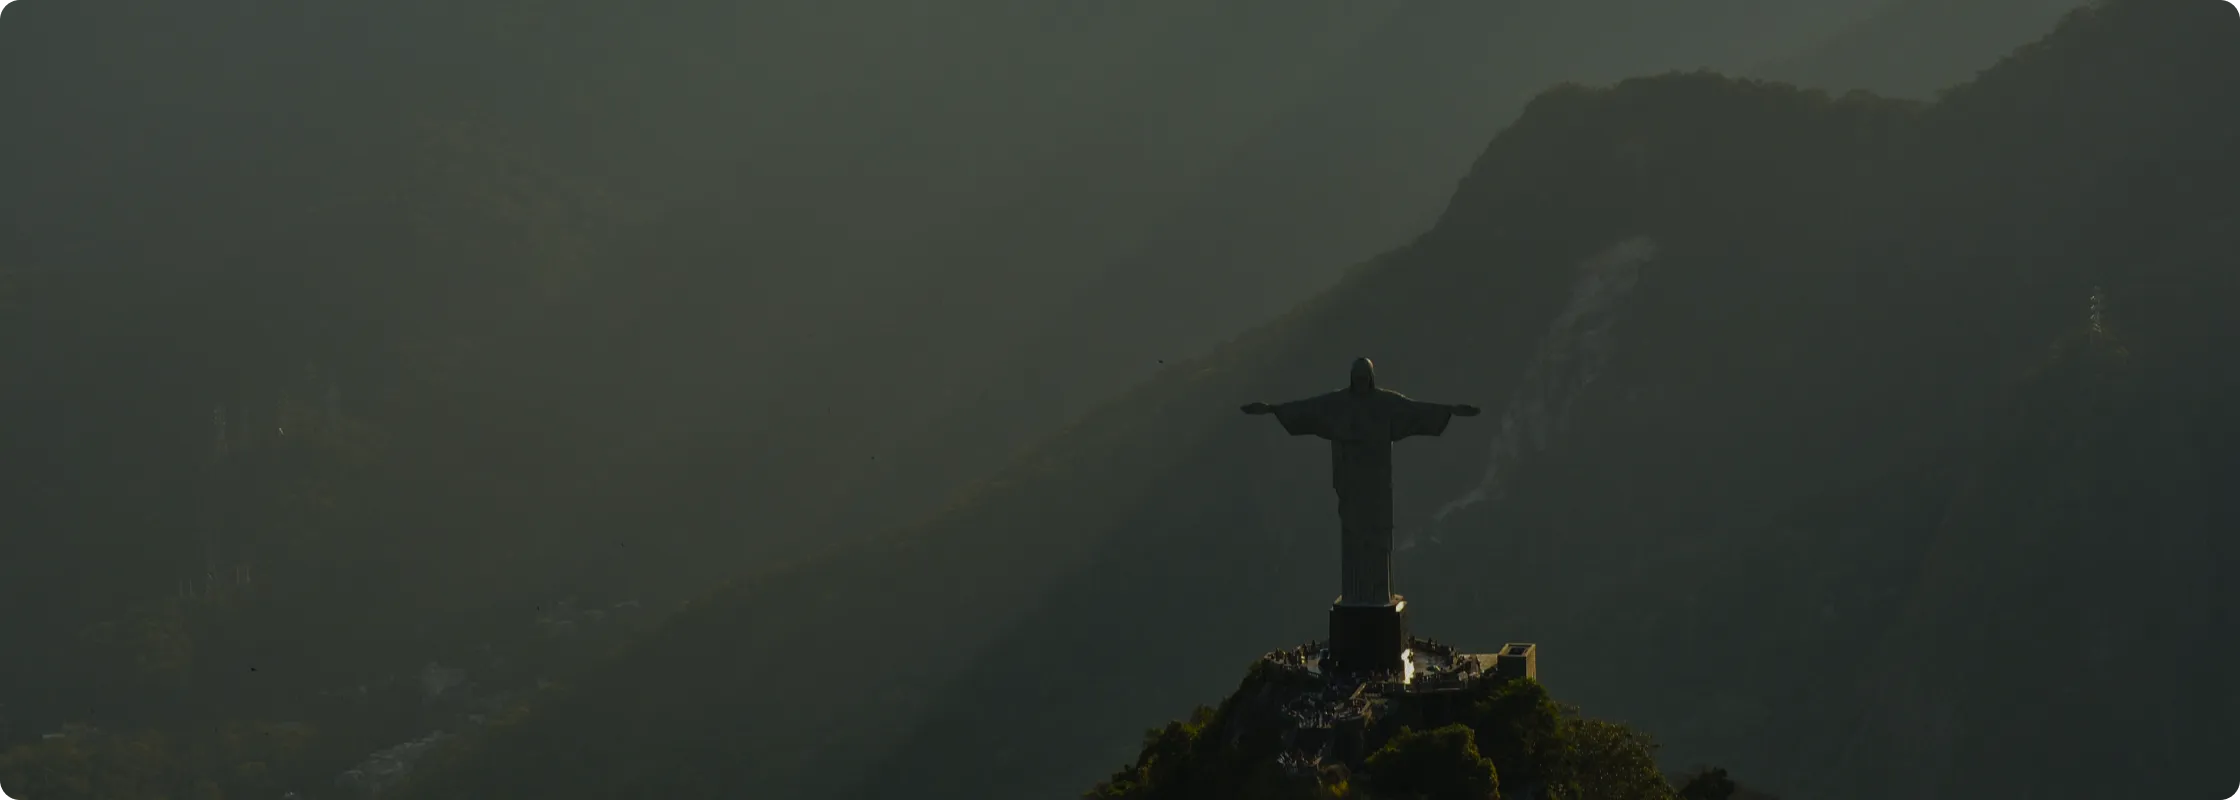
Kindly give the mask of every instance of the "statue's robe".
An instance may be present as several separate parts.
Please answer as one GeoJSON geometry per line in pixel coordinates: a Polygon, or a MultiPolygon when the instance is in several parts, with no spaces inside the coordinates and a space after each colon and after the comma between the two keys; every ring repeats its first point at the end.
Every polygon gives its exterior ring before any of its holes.
{"type": "Polygon", "coordinates": [[[1392,443],[1413,436],[1441,436],[1452,418],[1451,406],[1416,401],[1383,388],[1360,394],[1348,389],[1273,406],[1272,412],[1290,435],[1313,435],[1331,441],[1333,486],[1338,497],[1341,522],[1342,603],[1353,605],[1384,605],[1392,602],[1392,555],[1394,518],[1391,457],[1392,443]]]}

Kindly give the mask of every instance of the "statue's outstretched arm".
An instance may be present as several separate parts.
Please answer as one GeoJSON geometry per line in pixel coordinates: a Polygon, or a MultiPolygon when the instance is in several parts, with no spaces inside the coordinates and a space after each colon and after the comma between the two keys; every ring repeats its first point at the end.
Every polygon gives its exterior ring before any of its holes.
{"type": "Polygon", "coordinates": [[[1249,415],[1273,415],[1290,435],[1312,435],[1329,438],[1329,422],[1325,419],[1327,410],[1321,396],[1277,404],[1257,402],[1244,405],[1240,410],[1249,415]]]}

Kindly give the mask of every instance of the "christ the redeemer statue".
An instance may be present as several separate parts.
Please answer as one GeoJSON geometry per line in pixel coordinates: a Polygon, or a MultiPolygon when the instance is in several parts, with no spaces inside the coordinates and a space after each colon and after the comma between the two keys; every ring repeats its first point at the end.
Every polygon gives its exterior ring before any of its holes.
{"type": "Polygon", "coordinates": [[[1394,520],[1391,457],[1392,443],[1412,436],[1440,436],[1454,416],[1476,416],[1477,407],[1422,402],[1376,386],[1372,361],[1363,358],[1353,361],[1349,388],[1277,405],[1254,403],[1243,406],[1245,414],[1273,414],[1291,436],[1315,435],[1331,442],[1333,487],[1337,495],[1341,525],[1341,594],[1332,616],[1332,651],[1352,651],[1356,644],[1373,647],[1373,655],[1336,656],[1368,669],[1399,660],[1401,653],[1387,646],[1395,636],[1405,649],[1403,603],[1393,594],[1392,555],[1394,520]],[[1363,657],[1375,664],[1357,664],[1363,657]]]}

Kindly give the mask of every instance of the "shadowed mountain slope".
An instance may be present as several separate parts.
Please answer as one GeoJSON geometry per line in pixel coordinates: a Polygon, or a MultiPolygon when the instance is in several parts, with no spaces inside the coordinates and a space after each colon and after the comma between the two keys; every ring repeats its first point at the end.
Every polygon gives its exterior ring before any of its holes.
{"type": "Polygon", "coordinates": [[[1371,354],[1392,386],[1419,397],[1501,409],[1400,449],[1401,587],[1420,607],[1419,625],[1450,641],[1539,641],[1550,687],[1659,736],[1679,761],[1719,761],[1798,797],[1966,796],[1970,790],[2081,798],[2100,785],[2155,795],[2213,790],[2210,755],[2233,741],[2202,709],[2230,702],[2233,690],[2190,659],[2215,661],[2229,602],[2187,593],[2233,561],[2213,537],[2232,514],[2213,486],[2232,473],[2233,374],[2214,343],[2229,339],[2234,267],[2220,236],[2240,213],[2238,18],[2213,2],[2129,0],[2087,10],[1935,105],[1825,95],[1698,74],[1546,92],[1486,149],[1434,229],[1282,319],[1099,409],[925,526],[734,588],[685,613],[654,643],[488,743],[429,796],[710,795],[745,785],[784,796],[1051,796],[1130,758],[1139,711],[1222,691],[1229,666],[1276,641],[1313,637],[1336,569],[1320,450],[1234,413],[1239,402],[1299,396],[1335,384],[1348,357],[1371,354]],[[2156,406],[2044,405],[2065,390],[2013,381],[2083,323],[2085,296],[2105,285],[2156,406]],[[2045,528],[2053,485],[2109,483],[2097,520],[2156,505],[2151,562],[2186,574],[2080,605],[2069,567],[2142,545],[2045,528]],[[2048,663],[2048,685],[2006,677],[2073,642],[2077,615],[2141,629],[2125,664],[2133,684],[2048,663]],[[2173,416],[2189,427],[2057,460],[2019,458],[1977,432],[2075,436],[2173,416]],[[2063,725],[1986,723],[2019,702],[2061,707],[2063,725]],[[2034,768],[2057,740],[2098,754],[2072,772],[2034,768]],[[1992,614],[2032,621],[1989,639],[1968,626],[1992,614]],[[2109,480],[2127,462],[2153,492],[2109,480]]]}

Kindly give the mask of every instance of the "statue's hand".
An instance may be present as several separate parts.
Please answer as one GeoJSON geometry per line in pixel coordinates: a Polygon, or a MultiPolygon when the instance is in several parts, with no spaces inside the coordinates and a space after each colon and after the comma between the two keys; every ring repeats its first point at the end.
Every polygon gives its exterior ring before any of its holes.
{"type": "Polygon", "coordinates": [[[1482,411],[1478,408],[1470,405],[1456,405],[1451,408],[1453,414],[1464,417],[1471,417],[1479,415],[1482,411]]]}
{"type": "Polygon", "coordinates": [[[1242,410],[1245,414],[1252,415],[1264,415],[1272,412],[1272,407],[1264,402],[1255,402],[1242,406],[1242,410]]]}

